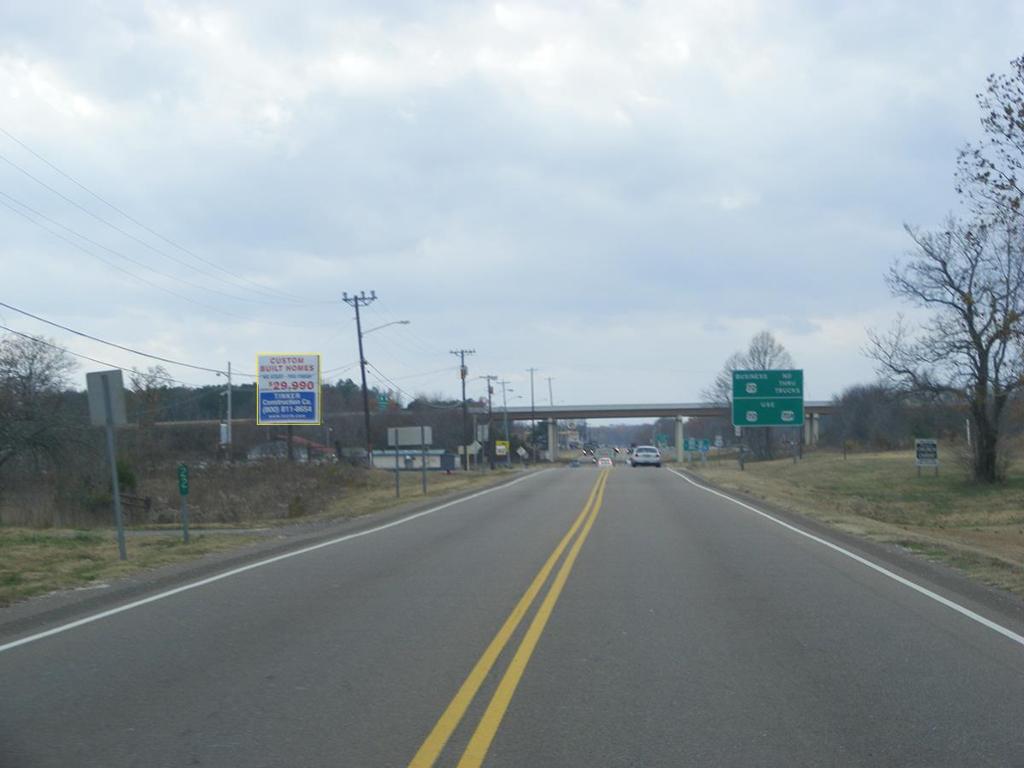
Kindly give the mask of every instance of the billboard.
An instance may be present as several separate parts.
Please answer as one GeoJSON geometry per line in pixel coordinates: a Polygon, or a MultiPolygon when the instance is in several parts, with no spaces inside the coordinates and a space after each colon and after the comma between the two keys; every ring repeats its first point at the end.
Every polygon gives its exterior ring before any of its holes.
{"type": "Polygon", "coordinates": [[[257,360],[257,425],[320,425],[321,419],[320,355],[311,353],[282,353],[278,354],[259,354],[257,360]]]}

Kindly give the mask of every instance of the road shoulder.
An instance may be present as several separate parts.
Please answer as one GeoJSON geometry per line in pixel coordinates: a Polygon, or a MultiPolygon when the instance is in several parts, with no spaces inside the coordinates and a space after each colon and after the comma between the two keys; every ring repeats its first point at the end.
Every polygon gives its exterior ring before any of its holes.
{"type": "MultiPolygon", "coordinates": [[[[1024,598],[1006,590],[978,582],[959,570],[921,555],[897,544],[879,542],[847,532],[818,519],[733,489],[722,487],[702,476],[684,469],[673,467],[672,471],[689,479],[697,485],[708,488],[752,507],[881,565],[907,579],[913,581],[1012,628],[1024,635],[1024,598]]],[[[681,476],[678,482],[687,483],[681,476]]]]}
{"type": "Polygon", "coordinates": [[[465,500],[478,494],[490,492],[541,473],[544,469],[532,469],[497,479],[495,483],[400,504],[355,518],[314,521],[269,530],[266,540],[202,556],[198,558],[135,573],[114,581],[61,590],[31,598],[0,609],[0,641],[12,640],[50,625],[74,620],[85,615],[109,609],[175,587],[341,537],[356,534],[410,517],[428,510],[465,500]]]}

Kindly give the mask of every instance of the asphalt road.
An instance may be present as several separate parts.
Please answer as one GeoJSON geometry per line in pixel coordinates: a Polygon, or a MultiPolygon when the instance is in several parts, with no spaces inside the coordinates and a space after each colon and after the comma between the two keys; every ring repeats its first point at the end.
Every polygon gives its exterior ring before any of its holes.
{"type": "MultiPolygon", "coordinates": [[[[668,470],[618,468],[554,469],[407,522],[248,570],[0,652],[0,766],[404,766],[408,765],[569,766],[1024,766],[1024,644],[842,553],[690,484],[668,470]]],[[[914,582],[985,615],[984,607],[919,578],[914,582]]],[[[989,616],[1012,634],[1023,630],[1013,617],[989,616]]]]}

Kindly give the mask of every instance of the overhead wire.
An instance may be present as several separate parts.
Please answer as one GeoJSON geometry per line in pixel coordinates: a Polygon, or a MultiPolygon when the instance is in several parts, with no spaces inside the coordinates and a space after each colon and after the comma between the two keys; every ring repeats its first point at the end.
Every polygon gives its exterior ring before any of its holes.
{"type": "MultiPolygon", "coordinates": [[[[199,301],[172,289],[149,280],[111,261],[58,232],[41,222],[34,219],[28,214],[5,201],[0,198],[0,205],[8,209],[57,238],[69,244],[74,248],[141,283],[162,292],[180,299],[188,303],[208,310],[221,315],[245,322],[254,322],[262,324],[304,329],[308,329],[317,327],[275,320],[273,323],[266,321],[248,317],[199,301]]],[[[3,193],[0,193],[5,197],[11,197],[3,193]]]]}
{"type": "Polygon", "coordinates": [[[166,287],[153,282],[130,271],[91,251],[80,244],[43,224],[5,201],[0,199],[0,206],[4,206],[11,211],[86,254],[106,264],[113,269],[126,275],[139,282],[192,304],[226,316],[249,322],[248,318],[236,314],[196,300],[190,297],[166,287]]]}
{"type": "MultiPolygon", "coordinates": [[[[402,329],[394,334],[393,338],[397,344],[403,347],[408,351],[417,354],[426,353],[431,356],[439,356],[447,354],[447,350],[443,350],[425,342],[411,329],[412,323],[402,324],[402,329]],[[404,343],[406,338],[410,344],[404,343]],[[419,348],[414,350],[413,344],[419,348]]],[[[367,311],[387,322],[399,323],[395,317],[386,307],[382,309],[376,305],[381,303],[378,296],[378,301],[373,305],[367,306],[367,311]]]]}
{"type": "MultiPolygon", "coordinates": [[[[127,255],[120,251],[105,245],[65,225],[12,196],[0,190],[0,196],[51,224],[92,245],[162,277],[205,291],[235,300],[268,305],[280,306],[280,302],[274,302],[261,299],[240,296],[199,284],[160,270],[144,262],[127,255]]],[[[51,234],[56,234],[43,226],[42,228],[51,234]]],[[[34,224],[39,224],[29,218],[25,217],[34,224]]],[[[297,304],[289,308],[299,308],[297,304]]]]}
{"type": "MultiPolygon", "coordinates": [[[[96,336],[47,319],[4,302],[0,301],[1,306],[38,321],[84,338],[143,357],[178,366],[213,373],[227,375],[227,371],[180,361],[149,353],[100,338],[96,336]]],[[[233,371],[234,374],[256,379],[256,374],[237,371],[233,371]]]]}
{"type": "MultiPolygon", "coordinates": [[[[367,361],[366,365],[376,374],[375,378],[378,378],[378,381],[383,380],[381,383],[385,383],[411,401],[418,399],[404,390],[399,385],[389,378],[375,366],[371,363],[367,361]]],[[[449,410],[461,408],[461,404],[451,405],[438,405],[423,401],[423,404],[429,407],[441,410],[449,410]]]]}
{"type": "MultiPolygon", "coordinates": [[[[129,369],[116,364],[76,352],[66,347],[58,345],[36,336],[16,330],[6,325],[0,324],[0,328],[8,332],[29,340],[66,353],[75,357],[87,360],[114,369],[118,369],[126,373],[138,373],[133,369],[129,369]]],[[[205,385],[193,384],[160,374],[153,374],[147,373],[149,376],[190,388],[198,388],[205,385]]]]}
{"type": "MultiPolygon", "coordinates": [[[[285,298],[290,302],[304,304],[321,302],[280,290],[269,288],[203,257],[169,238],[135,218],[88,187],[44,157],[1,126],[0,131],[6,136],[57,173],[135,225],[196,260],[250,285],[249,290],[271,296],[275,295],[285,298]]],[[[98,215],[40,179],[1,153],[0,159],[27,177],[92,218],[130,238],[156,253],[202,274],[227,282],[206,271],[174,257],[98,215]]],[[[329,301],[321,303],[334,303],[329,301]]]]}
{"type": "MultiPolygon", "coordinates": [[[[0,329],[31,341],[65,353],[77,358],[86,360],[113,369],[120,370],[129,376],[141,374],[138,370],[77,352],[67,347],[52,343],[43,338],[14,329],[4,324],[0,324],[0,329]]],[[[180,380],[169,375],[149,372],[143,374],[156,380],[178,385],[193,390],[205,390],[219,385],[213,384],[197,384],[180,380]]],[[[178,399],[173,402],[151,409],[138,409],[144,413],[156,412],[188,404],[204,397],[208,396],[208,392],[202,391],[184,399],[178,399]]],[[[322,372],[324,374],[357,366],[357,362],[322,372]]]]}

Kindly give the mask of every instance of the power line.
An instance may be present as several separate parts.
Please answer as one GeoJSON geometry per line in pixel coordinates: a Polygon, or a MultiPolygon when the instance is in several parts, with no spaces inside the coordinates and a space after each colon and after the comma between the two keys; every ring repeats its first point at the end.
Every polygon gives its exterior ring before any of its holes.
{"type": "Polygon", "coordinates": [[[469,467],[468,412],[468,406],[466,398],[466,381],[468,370],[465,364],[465,356],[475,354],[475,350],[471,349],[460,349],[454,350],[450,350],[450,354],[457,356],[460,360],[460,364],[459,369],[461,382],[462,430],[463,462],[463,469],[468,471],[469,467]]]}
{"type": "MultiPolygon", "coordinates": [[[[280,321],[272,323],[247,317],[194,299],[184,294],[153,282],[125,268],[118,265],[36,220],[26,213],[16,208],[2,199],[0,205],[8,209],[57,238],[67,243],[76,249],[139,282],[143,284],[194,305],[224,316],[245,322],[256,322],[262,324],[306,329],[315,327],[280,321]]],[[[12,198],[4,193],[0,192],[5,197],[12,198]]]]}
{"type": "MultiPolygon", "coordinates": [[[[444,349],[422,339],[415,331],[412,326],[406,326],[400,334],[404,333],[409,337],[410,341],[416,343],[422,351],[428,352],[432,356],[443,354],[444,349]]],[[[386,303],[382,302],[374,311],[386,319],[392,319],[389,306],[386,303]]]]}
{"type": "MultiPolygon", "coordinates": [[[[36,216],[92,245],[162,277],[196,288],[235,300],[268,305],[281,306],[281,302],[239,296],[202,285],[160,270],[144,262],[129,256],[118,250],[105,245],[52,218],[12,196],[0,190],[0,195],[36,216]]],[[[26,216],[25,218],[51,234],[57,234],[42,225],[26,216]]],[[[299,308],[298,305],[291,304],[291,308],[299,308]]]]}
{"type": "Polygon", "coordinates": [[[0,204],[18,215],[79,250],[111,267],[111,268],[155,289],[176,297],[196,306],[230,317],[245,321],[249,320],[242,316],[201,302],[164,286],[159,285],[124,268],[93,252],[76,242],[42,224],[3,200],[0,200],[0,204]]]}
{"type": "Polygon", "coordinates": [[[359,361],[355,361],[350,363],[330,369],[325,370],[321,372],[321,376],[331,373],[342,372],[352,368],[359,365],[359,361]]]}
{"type": "MultiPolygon", "coordinates": [[[[133,373],[133,369],[127,369],[122,366],[79,353],[73,351],[65,347],[51,343],[42,338],[38,337],[16,330],[5,325],[0,324],[0,328],[11,333],[29,340],[66,353],[78,358],[84,359],[105,366],[109,368],[118,369],[126,373],[133,373]]],[[[204,385],[197,385],[182,381],[169,376],[157,374],[155,378],[191,388],[199,388],[204,385]]]]}
{"type": "MultiPolygon", "coordinates": [[[[272,296],[276,294],[293,302],[310,303],[309,299],[276,289],[267,288],[252,280],[203,257],[149,227],[83,184],[27,145],[1,126],[1,132],[36,158],[87,193],[137,226],[182,252],[203,263],[228,275],[251,285],[250,290],[272,296]]],[[[134,240],[153,251],[200,273],[223,280],[186,262],[182,262],[94,213],[41,180],[0,153],[0,158],[26,176],[93,218],[134,240]]],[[[335,303],[333,302],[313,302],[317,303],[335,303]]]]}
{"type": "Polygon", "coordinates": [[[449,366],[443,368],[411,374],[394,377],[394,379],[399,381],[416,378],[448,372],[459,369],[457,367],[449,366]]]}
{"type": "MultiPolygon", "coordinates": [[[[388,385],[411,402],[417,400],[417,398],[404,390],[391,379],[384,374],[375,366],[371,362],[366,362],[367,366],[373,370],[377,375],[379,383],[388,385]]],[[[439,410],[455,410],[462,407],[461,404],[453,405],[437,405],[423,400],[423,405],[439,410]]]]}
{"type": "MultiPolygon", "coordinates": [[[[179,361],[152,354],[102,339],[93,335],[69,327],[44,318],[1,301],[1,306],[51,326],[93,341],[137,355],[162,362],[192,369],[226,375],[226,371],[179,361]]],[[[243,373],[239,375],[256,378],[256,374],[243,373]]]]}

